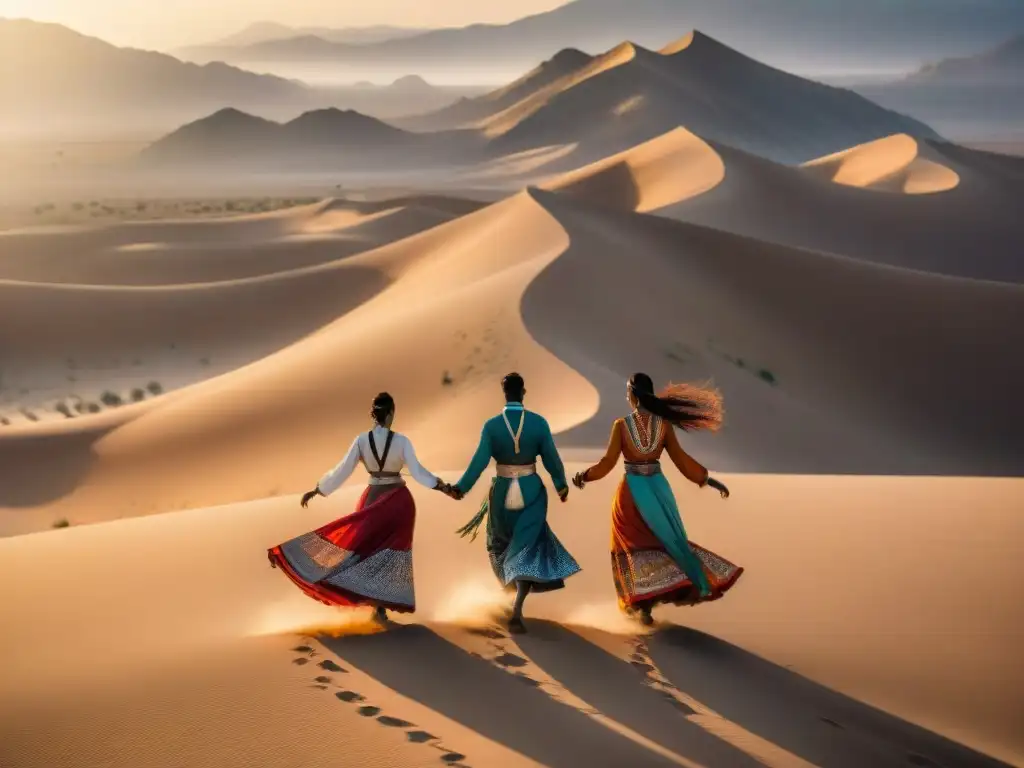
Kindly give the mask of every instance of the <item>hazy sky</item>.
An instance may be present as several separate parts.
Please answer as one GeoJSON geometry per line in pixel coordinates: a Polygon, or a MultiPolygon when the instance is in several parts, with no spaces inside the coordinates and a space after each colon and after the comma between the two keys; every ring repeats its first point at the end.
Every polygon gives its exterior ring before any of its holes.
{"type": "Polygon", "coordinates": [[[234,32],[255,21],[275,21],[291,25],[356,26],[391,24],[406,26],[458,26],[478,22],[503,22],[563,5],[567,0],[86,0],[0,0],[0,17],[22,17],[62,23],[81,32],[99,37],[115,44],[159,48],[206,42],[234,32]]]}

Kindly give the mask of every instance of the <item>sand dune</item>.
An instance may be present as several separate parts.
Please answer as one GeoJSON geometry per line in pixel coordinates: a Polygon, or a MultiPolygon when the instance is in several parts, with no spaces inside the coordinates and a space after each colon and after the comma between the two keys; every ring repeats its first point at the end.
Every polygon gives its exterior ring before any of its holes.
{"type": "Polygon", "coordinates": [[[657,380],[714,377],[731,405],[730,430],[706,441],[717,465],[758,470],[887,473],[1016,473],[1017,435],[1024,426],[1016,400],[1024,381],[1024,369],[1012,352],[1023,344],[1024,287],[947,277],[887,267],[824,253],[773,245],[699,226],[625,212],[602,211],[555,193],[531,192],[566,231],[570,248],[531,285],[523,304],[524,318],[538,340],[583,374],[602,392],[602,416],[563,438],[589,444],[602,441],[620,400],[622,383],[640,361],[657,380]],[[951,410],[950,404],[967,400],[971,407],[951,410]],[[623,312],[607,311],[621,303],[623,312]]]}
{"type": "Polygon", "coordinates": [[[306,485],[311,464],[327,466],[365,421],[365,401],[385,388],[397,397],[409,432],[416,437],[444,427],[461,436],[449,445],[423,449],[426,462],[462,461],[477,435],[479,415],[491,407],[496,382],[508,367],[519,367],[538,390],[537,405],[552,413],[551,424],[560,430],[585,419],[597,409],[596,394],[588,383],[534,342],[521,322],[518,299],[536,274],[567,247],[563,230],[525,193],[394,244],[337,262],[261,278],[195,286],[136,289],[90,289],[8,283],[1,285],[13,299],[0,302],[11,321],[4,342],[22,367],[52,361],[68,328],[90,327],[96,349],[113,350],[170,339],[190,349],[204,343],[214,322],[225,347],[247,349],[255,341],[280,351],[191,387],[90,442],[72,436],[87,420],[67,422],[68,440],[49,439],[50,468],[26,458],[38,439],[33,428],[6,429],[0,436],[0,507],[29,507],[3,520],[6,533],[44,527],[56,516],[73,512],[82,521],[132,514],[274,495],[306,485]],[[126,473],[135,478],[133,499],[122,497],[126,473]],[[53,467],[68,467],[68,476],[43,481],[53,467]],[[168,471],[190,477],[187,484],[168,483],[168,471]],[[285,307],[271,321],[263,307],[285,307]],[[318,329],[314,334],[283,348],[284,344],[318,329]],[[143,301],[154,308],[141,315],[143,301]]]}
{"type": "Polygon", "coordinates": [[[810,167],[790,168],[704,137],[681,140],[689,133],[677,130],[594,166],[559,177],[548,172],[553,163],[532,171],[531,179],[546,189],[559,189],[597,205],[656,214],[775,243],[848,256],[885,265],[983,280],[1024,283],[1024,264],[1019,257],[1019,244],[1024,241],[1024,224],[1015,212],[1016,200],[1024,191],[1024,175],[1012,159],[944,143],[924,143],[920,156],[908,161],[908,144],[897,136],[851,150],[849,154],[823,159],[810,167]],[[671,163],[650,166],[657,177],[639,175],[645,159],[670,150],[671,163]],[[881,194],[878,185],[911,193],[923,192],[930,183],[935,194],[881,194]],[[959,183],[939,193],[933,185],[954,175],[959,183]],[[658,179],[659,196],[640,201],[654,178],[658,179]],[[846,181],[859,181],[857,187],[829,180],[841,171],[846,181]]]}
{"type": "Polygon", "coordinates": [[[922,154],[922,145],[910,136],[901,133],[806,163],[802,167],[838,184],[914,194],[922,194],[946,191],[959,184],[959,176],[952,169],[926,156],[928,146],[922,154]]]}
{"type": "Polygon", "coordinates": [[[900,131],[921,137],[938,138],[930,128],[909,118],[887,111],[851,92],[825,86],[763,65],[696,31],[656,52],[627,41],[594,58],[565,57],[560,65],[557,58],[508,88],[418,120],[435,128],[476,127],[491,141],[492,152],[507,154],[551,145],[580,144],[574,163],[595,162],[682,125],[705,138],[714,139],[786,162],[802,161],[900,131]]]}
{"type": "Polygon", "coordinates": [[[635,148],[556,178],[543,186],[548,189],[584,199],[599,205],[610,205],[640,212],[655,211],[710,190],[724,179],[726,170],[719,155],[704,141],[681,127],[671,132],[635,148]]]}
{"type": "Polygon", "coordinates": [[[25,230],[19,233],[0,233],[0,279],[90,285],[177,285],[224,281],[267,275],[338,260],[415,234],[482,207],[477,202],[434,196],[422,196],[379,201],[373,203],[332,200],[279,212],[216,219],[126,223],[103,227],[74,229],[55,232],[25,230]]]}
{"type": "Polygon", "coordinates": [[[332,517],[351,505],[355,489],[301,511],[294,496],[0,540],[0,567],[7,580],[38,574],[0,597],[0,607],[10,626],[31,627],[31,639],[4,632],[0,647],[9,669],[0,685],[0,755],[9,766],[138,765],[249,765],[257,754],[264,765],[437,764],[442,754],[460,753],[464,765],[752,765],[895,766],[913,764],[955,766],[996,765],[907,721],[1015,763],[1024,757],[1016,716],[1024,686],[1015,661],[1022,613],[1016,591],[1023,576],[1012,544],[1024,533],[1013,503],[1021,481],[734,476],[729,502],[674,481],[693,536],[747,566],[749,574],[726,601],[708,607],[664,610],[665,624],[652,636],[639,636],[616,615],[607,564],[609,479],[553,510],[553,524],[585,569],[563,592],[533,599],[532,621],[530,634],[514,640],[488,628],[496,598],[482,543],[459,541],[451,532],[475,507],[415,489],[420,509],[415,561],[419,609],[411,624],[369,637],[361,614],[337,613],[304,598],[266,564],[262,548],[332,517]],[[976,600],[977,580],[954,577],[937,590],[932,577],[939,563],[964,561],[985,563],[986,600],[976,600]],[[304,628],[330,626],[345,636],[302,638],[304,628]],[[887,555],[863,560],[882,541],[887,555]]]}

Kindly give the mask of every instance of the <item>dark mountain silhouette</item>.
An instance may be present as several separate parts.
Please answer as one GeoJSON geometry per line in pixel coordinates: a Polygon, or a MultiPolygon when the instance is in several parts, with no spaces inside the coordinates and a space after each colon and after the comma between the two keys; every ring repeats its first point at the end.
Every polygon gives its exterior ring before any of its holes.
{"type": "Polygon", "coordinates": [[[218,46],[189,49],[188,56],[196,60],[257,61],[333,61],[362,66],[414,66],[429,76],[429,67],[473,66],[483,73],[489,67],[525,69],[557,49],[573,46],[588,51],[605,50],[624,38],[652,47],[665,37],[666,31],[698,28],[776,66],[809,73],[818,69],[871,68],[913,70],[923,62],[953,55],[965,55],[1001,41],[1009,31],[1024,29],[1024,4],[1017,0],[861,0],[841,3],[816,0],[629,0],[576,0],[553,10],[500,25],[478,24],[460,28],[440,29],[370,44],[339,43],[316,34],[243,46],[218,46]]]}
{"type": "Polygon", "coordinates": [[[280,123],[263,119],[232,108],[225,108],[203,118],[184,125],[143,150],[139,158],[144,165],[180,168],[205,168],[227,166],[280,170],[338,167],[364,167],[454,160],[457,151],[472,146],[472,141],[460,141],[460,136],[442,133],[428,135],[412,134],[355,111],[330,108],[306,112],[291,121],[280,123]]]}
{"type": "Polygon", "coordinates": [[[181,49],[186,52],[191,48],[204,48],[216,46],[241,46],[308,35],[316,36],[332,42],[365,44],[406,37],[422,33],[429,30],[425,28],[402,27],[387,25],[333,28],[329,27],[293,27],[275,22],[264,21],[252,23],[238,32],[203,46],[192,46],[181,49]]]}
{"type": "Polygon", "coordinates": [[[170,104],[186,104],[193,108],[210,108],[228,103],[253,104],[308,99],[308,89],[299,83],[273,76],[256,74],[221,63],[213,63],[202,66],[184,62],[162,53],[117,47],[95,38],[82,35],[60,25],[23,20],[0,19],[0,48],[3,52],[4,65],[0,70],[0,100],[8,114],[68,112],[78,107],[93,111],[126,106],[160,109],[170,104]]]}

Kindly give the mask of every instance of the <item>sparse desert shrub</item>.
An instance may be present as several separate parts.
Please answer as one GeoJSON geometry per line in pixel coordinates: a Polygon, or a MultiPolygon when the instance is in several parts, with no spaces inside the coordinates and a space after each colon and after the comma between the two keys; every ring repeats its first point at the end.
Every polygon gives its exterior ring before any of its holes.
{"type": "Polygon", "coordinates": [[[96,403],[89,403],[85,406],[88,413],[92,414],[99,413],[101,410],[100,405],[96,403]]]}
{"type": "Polygon", "coordinates": [[[146,387],[149,392],[154,395],[159,395],[163,393],[163,389],[162,385],[158,382],[152,381],[146,387]]]}
{"type": "Polygon", "coordinates": [[[62,518],[55,521],[52,525],[53,528],[56,529],[66,528],[70,526],[70,522],[64,518],[62,518]]]}
{"type": "Polygon", "coordinates": [[[146,397],[146,391],[141,388],[134,388],[131,392],[131,398],[133,402],[139,402],[143,401],[146,397]]]}
{"type": "Polygon", "coordinates": [[[771,385],[774,386],[777,384],[777,380],[773,373],[766,369],[761,369],[758,373],[759,378],[771,385]]]}
{"type": "Polygon", "coordinates": [[[449,372],[447,370],[443,372],[442,381],[442,385],[447,386],[451,385],[454,382],[449,372]]]}
{"type": "Polygon", "coordinates": [[[102,393],[100,400],[106,407],[116,407],[122,405],[123,403],[121,396],[114,392],[108,390],[102,393]]]}

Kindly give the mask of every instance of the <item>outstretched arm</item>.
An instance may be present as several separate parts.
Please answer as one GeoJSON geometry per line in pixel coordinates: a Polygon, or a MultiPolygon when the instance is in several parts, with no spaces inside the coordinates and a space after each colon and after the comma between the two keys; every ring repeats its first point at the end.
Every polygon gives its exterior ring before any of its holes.
{"type": "Polygon", "coordinates": [[[428,471],[421,465],[417,458],[412,444],[408,437],[404,436],[402,457],[405,464],[409,469],[410,475],[419,483],[425,487],[433,489],[437,487],[440,482],[439,478],[428,471]]]}
{"type": "Polygon", "coordinates": [[[469,493],[489,464],[492,457],[492,447],[486,423],[482,430],[479,444],[469,466],[454,487],[463,494],[469,493]]]}
{"type": "Polygon", "coordinates": [[[665,447],[672,461],[681,473],[692,482],[702,487],[707,483],[709,474],[708,470],[685,452],[679,443],[674,428],[667,424],[665,436],[665,447]]]}
{"type": "Polygon", "coordinates": [[[566,480],[564,467],[554,442],[548,423],[542,419],[543,431],[541,442],[541,458],[544,466],[551,478],[558,495],[564,497],[568,491],[568,485],[566,480]]]}
{"type": "Polygon", "coordinates": [[[359,437],[357,436],[345,457],[333,468],[324,475],[316,486],[322,496],[328,496],[339,488],[351,475],[358,463],[360,455],[359,448],[359,437]]]}
{"type": "Polygon", "coordinates": [[[613,423],[611,432],[605,454],[599,462],[581,473],[583,482],[590,482],[602,479],[608,475],[617,464],[622,451],[622,437],[620,428],[621,418],[613,423]]]}

